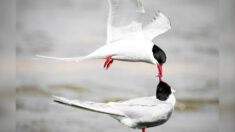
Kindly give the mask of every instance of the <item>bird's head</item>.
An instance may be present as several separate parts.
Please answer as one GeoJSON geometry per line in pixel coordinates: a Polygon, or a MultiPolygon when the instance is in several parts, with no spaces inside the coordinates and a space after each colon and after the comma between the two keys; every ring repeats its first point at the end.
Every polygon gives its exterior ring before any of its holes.
{"type": "Polygon", "coordinates": [[[175,90],[171,88],[168,84],[162,81],[160,81],[157,87],[156,96],[156,98],[162,101],[163,101],[167,100],[169,96],[173,93],[175,93],[175,90]]]}
{"type": "Polygon", "coordinates": [[[153,45],[152,50],[153,56],[156,61],[157,61],[160,66],[162,66],[166,61],[166,55],[164,51],[159,47],[155,45],[153,45]]]}
{"type": "Polygon", "coordinates": [[[152,50],[153,56],[157,64],[158,61],[158,68],[160,76],[162,75],[162,66],[166,61],[166,55],[164,51],[162,49],[155,45],[153,45],[152,50]]]}

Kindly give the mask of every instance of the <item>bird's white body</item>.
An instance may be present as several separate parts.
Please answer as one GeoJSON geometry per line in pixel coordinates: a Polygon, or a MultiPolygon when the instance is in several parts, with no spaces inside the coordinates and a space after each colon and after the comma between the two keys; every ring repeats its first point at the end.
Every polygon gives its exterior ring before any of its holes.
{"type": "Polygon", "coordinates": [[[111,55],[114,60],[128,61],[139,62],[144,62],[154,64],[158,63],[157,62],[154,58],[152,52],[152,42],[144,38],[140,33],[139,37],[135,37],[131,36],[125,39],[119,40],[103,46],[98,49],[87,56],[86,59],[105,59],[109,56],[111,55]]]}
{"type": "Polygon", "coordinates": [[[145,97],[133,99],[126,101],[119,102],[99,103],[92,102],[86,101],[75,100],[71,100],[61,97],[55,97],[55,102],[61,103],[67,105],[83,109],[95,112],[102,113],[110,115],[121,123],[127,126],[132,128],[136,128],[140,129],[145,128],[157,126],[162,124],[166,122],[170,117],[174,109],[175,101],[176,103],[175,97],[172,93],[166,101],[162,101],[158,100],[155,96],[149,97],[145,97]]]}
{"type": "Polygon", "coordinates": [[[161,101],[157,100],[155,96],[151,97],[147,97],[130,100],[125,102],[117,103],[108,103],[113,107],[121,111],[127,115],[124,117],[112,115],[114,116],[111,116],[118,120],[123,124],[129,126],[127,127],[136,128],[145,128],[157,126],[162,124],[166,122],[170,117],[174,109],[175,102],[175,98],[172,94],[167,101],[161,101]]]}

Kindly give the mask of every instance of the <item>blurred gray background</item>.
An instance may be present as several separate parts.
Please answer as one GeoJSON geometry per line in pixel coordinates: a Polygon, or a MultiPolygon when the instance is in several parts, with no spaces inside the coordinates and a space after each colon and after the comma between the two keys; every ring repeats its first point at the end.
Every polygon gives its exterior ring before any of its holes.
{"type": "MultiPolygon", "coordinates": [[[[120,124],[108,116],[59,105],[53,103],[51,95],[56,95],[74,99],[88,100],[100,102],[116,101],[123,100],[145,96],[151,96],[155,95],[158,80],[154,76],[157,71],[156,66],[142,63],[132,63],[115,61],[108,71],[103,69],[103,64],[105,60],[86,61],[78,63],[71,62],[37,61],[32,59],[35,54],[62,57],[73,57],[86,55],[106,43],[106,28],[108,12],[108,2],[105,0],[33,0],[17,0],[16,3],[16,130],[20,132],[40,131],[61,132],[66,131],[73,132],[112,131],[116,132],[125,131],[136,131],[120,124]]],[[[210,132],[218,131],[219,127],[218,103],[219,73],[219,57],[218,46],[219,42],[218,33],[218,0],[144,0],[143,3],[147,13],[144,19],[144,25],[154,16],[154,10],[160,10],[169,17],[172,23],[172,30],[158,37],[154,41],[167,53],[167,62],[163,68],[164,80],[173,88],[177,90],[176,96],[177,100],[175,112],[167,123],[161,126],[147,129],[148,132],[158,131],[191,132],[210,132]]]]}
{"type": "Polygon", "coordinates": [[[15,10],[14,1],[12,0],[1,0],[0,3],[0,132],[11,132],[15,131],[15,36],[13,35],[15,30],[14,25],[15,27],[15,10]]]}
{"type": "Polygon", "coordinates": [[[220,121],[221,125],[220,126],[220,131],[233,132],[235,129],[235,124],[234,126],[235,118],[235,95],[234,97],[235,89],[235,77],[234,79],[235,72],[235,68],[234,70],[235,64],[235,36],[235,19],[234,15],[235,9],[235,1],[233,0],[226,0],[220,3],[220,9],[220,47],[219,45],[220,53],[219,59],[220,61],[220,68],[219,73],[220,79],[219,83],[220,87],[219,93],[219,101],[220,121]]]}

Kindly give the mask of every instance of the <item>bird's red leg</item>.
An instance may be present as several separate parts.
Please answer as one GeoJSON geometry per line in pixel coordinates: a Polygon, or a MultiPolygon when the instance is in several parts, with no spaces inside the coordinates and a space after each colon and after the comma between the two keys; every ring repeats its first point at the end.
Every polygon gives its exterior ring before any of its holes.
{"type": "Polygon", "coordinates": [[[106,60],[104,64],[104,69],[110,61],[112,57],[111,54],[106,60]]]}
{"type": "Polygon", "coordinates": [[[145,128],[142,128],[142,132],[145,132],[145,128]]]}
{"type": "Polygon", "coordinates": [[[113,62],[113,59],[111,59],[107,65],[106,70],[108,69],[113,62]]]}

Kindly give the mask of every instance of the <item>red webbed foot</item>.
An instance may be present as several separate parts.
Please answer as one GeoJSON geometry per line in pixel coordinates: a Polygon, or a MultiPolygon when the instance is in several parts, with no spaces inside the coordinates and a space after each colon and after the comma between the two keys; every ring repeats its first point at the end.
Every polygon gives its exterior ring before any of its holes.
{"type": "Polygon", "coordinates": [[[112,56],[110,55],[106,60],[104,64],[104,69],[106,66],[106,70],[110,67],[113,62],[112,56]]]}

